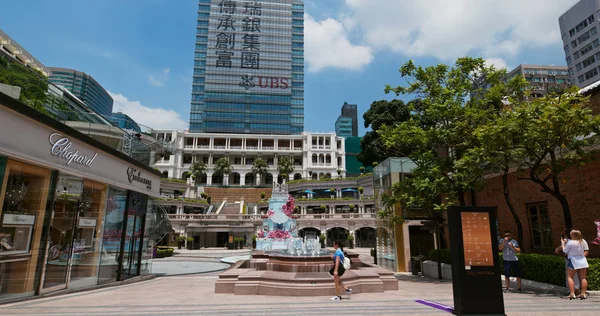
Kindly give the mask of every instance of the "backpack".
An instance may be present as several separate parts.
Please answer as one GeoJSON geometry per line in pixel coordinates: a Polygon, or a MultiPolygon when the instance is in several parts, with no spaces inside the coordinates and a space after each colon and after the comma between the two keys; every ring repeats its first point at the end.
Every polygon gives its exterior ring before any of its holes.
{"type": "Polygon", "coordinates": [[[345,270],[347,270],[351,268],[351,262],[349,257],[345,256],[344,255],[343,266],[345,270]]]}

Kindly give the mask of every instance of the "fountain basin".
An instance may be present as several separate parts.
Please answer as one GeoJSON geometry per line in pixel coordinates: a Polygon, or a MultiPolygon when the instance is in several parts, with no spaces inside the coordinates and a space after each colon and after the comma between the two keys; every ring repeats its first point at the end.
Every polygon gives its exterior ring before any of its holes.
{"type": "MultiPolygon", "coordinates": [[[[332,276],[328,272],[333,265],[333,261],[330,255],[308,256],[288,255],[281,253],[272,253],[261,251],[255,251],[250,260],[239,261],[229,269],[219,275],[215,285],[215,293],[230,293],[238,295],[302,296],[312,296],[335,295],[335,288],[332,276]]],[[[393,272],[377,266],[361,262],[357,254],[349,252],[348,254],[352,261],[352,266],[341,278],[346,285],[352,287],[354,293],[376,293],[391,290],[398,290],[398,281],[395,277],[393,272]]]]}

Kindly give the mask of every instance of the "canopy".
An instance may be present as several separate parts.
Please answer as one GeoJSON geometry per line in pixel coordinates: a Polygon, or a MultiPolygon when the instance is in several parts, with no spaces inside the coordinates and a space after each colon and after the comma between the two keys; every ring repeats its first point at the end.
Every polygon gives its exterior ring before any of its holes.
{"type": "Polygon", "coordinates": [[[342,190],[342,192],[358,192],[357,190],[349,188],[342,190]]]}
{"type": "Polygon", "coordinates": [[[303,192],[309,194],[313,194],[316,192],[306,189],[308,190],[306,190],[303,192]]]}

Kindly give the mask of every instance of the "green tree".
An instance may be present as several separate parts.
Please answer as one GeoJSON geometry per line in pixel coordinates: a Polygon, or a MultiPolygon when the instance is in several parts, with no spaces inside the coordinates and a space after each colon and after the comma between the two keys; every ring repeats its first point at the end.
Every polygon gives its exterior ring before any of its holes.
{"type": "Polygon", "coordinates": [[[362,138],[360,143],[361,151],[356,158],[364,165],[369,166],[375,162],[379,162],[393,156],[402,156],[401,152],[403,149],[398,147],[392,148],[386,147],[377,131],[382,125],[391,126],[398,122],[407,120],[409,116],[408,106],[401,100],[394,100],[391,101],[383,100],[373,102],[370,107],[363,115],[365,128],[371,128],[372,130],[366,133],[362,138]]]}
{"type": "Polygon", "coordinates": [[[595,153],[591,149],[599,143],[597,135],[600,131],[600,117],[594,116],[589,108],[589,98],[578,93],[577,88],[573,88],[558,96],[552,95],[536,99],[531,102],[522,102],[513,105],[513,110],[509,112],[509,119],[514,120],[517,126],[515,130],[521,135],[518,144],[515,149],[520,160],[519,166],[523,172],[521,179],[527,179],[539,185],[542,191],[551,195],[561,203],[566,229],[572,229],[572,222],[569,203],[561,187],[561,182],[567,181],[562,178],[564,171],[573,166],[581,166],[589,156],[595,153]]]}
{"type": "Polygon", "coordinates": [[[291,158],[287,156],[283,156],[278,158],[278,165],[277,167],[279,174],[284,174],[288,175],[292,173],[294,169],[293,162],[291,158]]]}
{"type": "Polygon", "coordinates": [[[4,57],[0,57],[0,83],[21,87],[21,91],[20,100],[31,107],[43,113],[48,114],[48,113],[43,106],[46,100],[46,95],[48,91],[48,84],[45,78],[39,73],[34,70],[26,68],[20,64],[6,60],[4,57]]]}
{"type": "Polygon", "coordinates": [[[263,158],[259,157],[254,160],[252,167],[251,172],[256,178],[257,175],[260,176],[261,181],[263,181],[265,177],[268,173],[269,168],[268,165],[263,158]]]}
{"type": "MultiPolygon", "coordinates": [[[[233,171],[233,167],[231,163],[227,157],[223,157],[219,159],[215,162],[215,166],[214,170],[216,175],[230,176],[228,175],[233,171]]],[[[226,185],[228,184],[228,180],[227,183],[223,183],[226,185]]]]}
{"type": "Polygon", "coordinates": [[[200,180],[205,173],[207,168],[203,161],[200,160],[193,163],[189,169],[190,171],[190,176],[195,182],[197,186],[200,182],[200,180]]]}
{"type": "MultiPolygon", "coordinates": [[[[417,169],[427,166],[432,170],[423,170],[421,174],[433,182],[438,193],[453,194],[461,205],[465,205],[465,193],[482,184],[482,177],[484,170],[480,164],[457,163],[469,148],[472,148],[477,140],[473,135],[474,130],[494,116],[503,105],[506,96],[520,91],[512,91],[512,84],[504,82],[506,70],[497,70],[493,67],[487,67],[484,60],[466,57],[458,59],[453,67],[442,64],[423,68],[415,66],[411,60],[400,68],[401,76],[407,79],[409,86],[386,87],[386,93],[393,92],[397,95],[403,94],[415,96],[419,100],[410,103],[409,109],[410,113],[408,120],[400,122],[391,128],[383,124],[378,131],[387,147],[396,148],[400,143],[405,148],[412,149],[405,154],[417,164],[417,169]]],[[[422,183],[416,179],[407,185],[415,185],[410,191],[418,192],[422,183]]]]}

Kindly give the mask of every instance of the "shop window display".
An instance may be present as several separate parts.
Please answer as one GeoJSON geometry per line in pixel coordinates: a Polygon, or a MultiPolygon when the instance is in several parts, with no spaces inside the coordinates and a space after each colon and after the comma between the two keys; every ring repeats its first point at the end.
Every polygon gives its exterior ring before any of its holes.
{"type": "Polygon", "coordinates": [[[0,300],[9,299],[24,296],[33,295],[38,285],[40,267],[43,263],[40,259],[44,252],[45,243],[42,239],[43,228],[48,212],[46,208],[51,185],[51,171],[19,162],[4,159],[6,166],[0,165],[0,300]]]}

